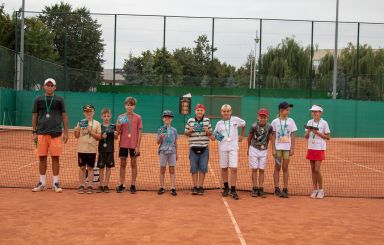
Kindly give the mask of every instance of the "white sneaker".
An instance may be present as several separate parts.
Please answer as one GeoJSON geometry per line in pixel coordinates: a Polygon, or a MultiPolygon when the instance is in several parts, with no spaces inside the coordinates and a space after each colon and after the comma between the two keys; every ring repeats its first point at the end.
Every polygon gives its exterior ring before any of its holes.
{"type": "Polygon", "coordinates": [[[54,191],[57,193],[61,193],[63,191],[61,187],[60,188],[59,183],[56,183],[52,186],[54,186],[54,191]]]}
{"type": "Polygon", "coordinates": [[[320,190],[319,190],[317,195],[316,198],[321,199],[323,199],[325,195],[324,190],[322,189],[320,190]]]}
{"type": "Polygon", "coordinates": [[[310,198],[311,198],[315,199],[317,196],[319,191],[317,190],[315,190],[311,193],[310,198]]]}
{"type": "Polygon", "coordinates": [[[39,182],[36,187],[35,186],[32,190],[32,192],[36,192],[43,191],[47,188],[40,182],[39,182]]]}

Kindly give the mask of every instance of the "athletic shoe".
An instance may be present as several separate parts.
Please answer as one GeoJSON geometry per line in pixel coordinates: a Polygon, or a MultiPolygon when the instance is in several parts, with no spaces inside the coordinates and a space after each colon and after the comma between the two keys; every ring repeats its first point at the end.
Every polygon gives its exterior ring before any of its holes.
{"type": "Polygon", "coordinates": [[[116,187],[116,192],[119,193],[125,192],[126,188],[123,184],[120,185],[116,187]]]}
{"type": "Polygon", "coordinates": [[[33,192],[37,192],[46,190],[46,187],[40,182],[36,185],[37,186],[33,188],[32,191],[33,192]]]}
{"type": "Polygon", "coordinates": [[[283,192],[282,190],[281,195],[280,197],[284,198],[288,198],[288,189],[287,188],[283,188],[283,192]]]}
{"type": "Polygon", "coordinates": [[[224,188],[222,194],[223,197],[227,197],[228,196],[230,191],[229,188],[224,188]]]}
{"type": "Polygon", "coordinates": [[[281,197],[282,193],[279,187],[275,187],[275,189],[274,194],[279,197],[281,197]]]}
{"type": "Polygon", "coordinates": [[[165,193],[165,190],[162,186],[158,191],[158,195],[161,195],[165,193]]]}
{"type": "Polygon", "coordinates": [[[92,186],[88,186],[87,189],[87,194],[92,194],[93,192],[93,187],[92,186]]]}
{"type": "Polygon", "coordinates": [[[324,190],[323,191],[322,189],[318,191],[317,198],[319,199],[323,199],[325,195],[324,190]]]}
{"type": "Polygon", "coordinates": [[[54,189],[54,191],[57,193],[62,193],[63,189],[60,187],[59,183],[54,183],[54,187],[53,185],[54,189]]]}
{"type": "Polygon", "coordinates": [[[172,188],[171,191],[170,189],[171,195],[176,196],[177,194],[176,189],[172,188]]]}
{"type": "Polygon", "coordinates": [[[236,191],[231,191],[231,195],[234,200],[239,200],[239,197],[236,191]]]}
{"type": "Polygon", "coordinates": [[[81,185],[78,190],[79,195],[80,194],[84,194],[84,186],[81,185]]]}
{"type": "Polygon", "coordinates": [[[252,197],[257,197],[258,195],[258,188],[256,187],[252,189],[251,194],[252,197]]]}
{"type": "Polygon", "coordinates": [[[260,187],[258,190],[258,196],[264,198],[266,197],[265,194],[264,190],[263,192],[263,187],[260,187]]]}
{"type": "Polygon", "coordinates": [[[192,195],[198,195],[199,193],[198,194],[198,189],[195,185],[195,187],[193,187],[192,191],[192,195]]]}
{"type": "Polygon", "coordinates": [[[314,198],[316,198],[319,191],[317,190],[315,190],[311,193],[310,198],[316,199],[314,198]]]}
{"type": "Polygon", "coordinates": [[[198,195],[203,195],[205,191],[203,187],[199,187],[198,190],[198,195]]]}
{"type": "Polygon", "coordinates": [[[104,194],[105,193],[109,193],[109,187],[108,186],[104,186],[103,189],[104,194]]]}
{"type": "Polygon", "coordinates": [[[135,194],[137,191],[135,185],[131,185],[130,190],[131,194],[135,194]]]}
{"type": "Polygon", "coordinates": [[[98,186],[97,191],[96,189],[96,193],[102,193],[104,191],[103,186],[98,186]]]}

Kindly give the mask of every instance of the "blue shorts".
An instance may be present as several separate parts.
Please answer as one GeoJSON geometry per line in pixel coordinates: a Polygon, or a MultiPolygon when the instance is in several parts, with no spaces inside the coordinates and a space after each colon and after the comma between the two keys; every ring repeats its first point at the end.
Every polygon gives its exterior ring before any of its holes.
{"type": "Polygon", "coordinates": [[[193,174],[198,172],[207,173],[208,171],[209,151],[207,147],[205,150],[201,151],[201,153],[198,153],[191,149],[190,148],[190,153],[189,157],[190,161],[190,173],[192,173],[193,174]]]}

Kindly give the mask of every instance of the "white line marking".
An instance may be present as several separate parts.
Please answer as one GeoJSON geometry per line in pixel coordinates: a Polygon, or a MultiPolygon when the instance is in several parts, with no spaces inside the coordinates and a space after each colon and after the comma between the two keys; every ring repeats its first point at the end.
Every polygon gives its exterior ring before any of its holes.
{"type": "Polygon", "coordinates": [[[368,169],[369,170],[376,171],[374,172],[383,173],[384,175],[384,172],[383,171],[368,167],[364,165],[359,164],[352,161],[341,158],[334,156],[333,157],[335,158],[342,161],[349,163],[351,163],[357,166],[368,169]]]}
{"type": "MultiPolygon", "coordinates": [[[[226,208],[228,214],[233,224],[241,245],[246,245],[246,242],[242,234],[239,226],[227,201],[222,197],[223,202],[226,208]]],[[[209,168],[210,172],[213,176],[214,178],[217,182],[220,187],[220,183],[216,175],[212,169],[212,168],[209,163],[209,168]]]]}

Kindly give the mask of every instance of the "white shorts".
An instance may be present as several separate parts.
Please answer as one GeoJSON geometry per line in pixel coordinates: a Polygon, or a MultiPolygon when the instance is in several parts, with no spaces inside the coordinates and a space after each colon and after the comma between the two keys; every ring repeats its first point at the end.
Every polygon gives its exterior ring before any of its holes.
{"type": "Polygon", "coordinates": [[[267,160],[267,155],[268,151],[266,150],[259,150],[252,146],[250,146],[249,149],[249,164],[250,168],[255,169],[260,169],[264,170],[266,166],[267,160]]]}
{"type": "Polygon", "coordinates": [[[237,168],[238,166],[238,151],[231,150],[233,151],[219,151],[219,155],[220,165],[221,168],[237,168]]]}

